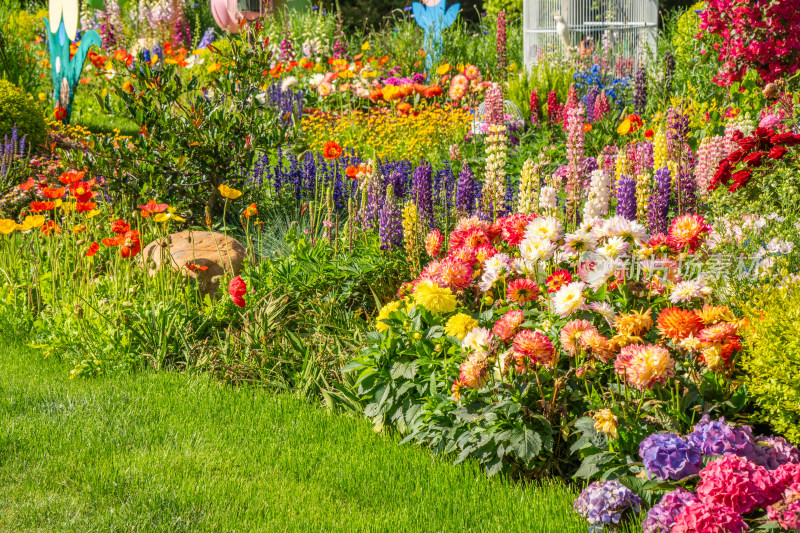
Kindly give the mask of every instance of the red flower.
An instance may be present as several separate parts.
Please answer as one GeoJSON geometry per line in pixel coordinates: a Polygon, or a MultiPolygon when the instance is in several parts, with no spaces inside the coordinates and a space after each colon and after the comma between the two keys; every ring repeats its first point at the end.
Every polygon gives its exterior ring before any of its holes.
{"type": "Polygon", "coordinates": [[[743,158],[743,162],[748,166],[752,168],[757,166],[761,164],[765,152],[754,152],[749,154],[743,158]]]}
{"type": "Polygon", "coordinates": [[[208,266],[205,266],[197,265],[193,263],[188,263],[187,261],[186,266],[186,268],[191,271],[204,271],[208,270],[208,266]]]}
{"type": "Polygon", "coordinates": [[[95,193],[91,189],[94,184],[94,181],[88,182],[79,181],[77,182],[71,182],[69,186],[70,194],[79,202],[88,202],[94,197],[95,193]]]}
{"type": "Polygon", "coordinates": [[[546,280],[546,284],[548,292],[551,293],[557,292],[562,286],[568,284],[572,282],[572,276],[568,271],[564,270],[559,270],[552,273],[546,280]]]}
{"type": "Polygon", "coordinates": [[[28,191],[33,187],[35,183],[32,177],[31,177],[24,183],[19,185],[18,187],[22,190],[27,192],[28,191]]]}
{"type": "Polygon", "coordinates": [[[41,234],[47,236],[54,234],[60,234],[61,232],[60,226],[52,220],[48,220],[41,228],[41,234]]]}
{"type": "Polygon", "coordinates": [[[654,131],[651,129],[647,129],[644,134],[645,139],[649,139],[653,138],[654,135],[654,131]]]}
{"type": "Polygon", "coordinates": [[[782,146],[773,146],[769,152],[768,157],[772,159],[780,159],[789,151],[782,146]]]}
{"type": "Polygon", "coordinates": [[[58,179],[63,185],[69,185],[81,181],[85,175],[85,171],[81,171],[69,170],[61,175],[58,179]]]}
{"type": "Polygon", "coordinates": [[[67,111],[64,107],[57,106],[54,110],[54,116],[57,121],[62,121],[67,118],[67,111]]]}
{"type": "Polygon", "coordinates": [[[98,243],[97,242],[93,242],[89,247],[89,248],[86,253],[87,258],[88,257],[92,257],[98,252],[99,248],[100,248],[98,243]]]}
{"type": "Polygon", "coordinates": [[[138,231],[133,230],[125,233],[120,251],[122,258],[134,258],[141,251],[140,236],[138,231]]]}
{"type": "Polygon", "coordinates": [[[141,211],[141,216],[144,218],[148,218],[152,214],[157,213],[161,213],[167,210],[169,206],[166,204],[159,204],[154,200],[150,200],[144,205],[138,205],[141,211]]]}
{"type": "Polygon", "coordinates": [[[439,85],[435,85],[426,88],[423,93],[425,98],[437,97],[442,95],[442,89],[439,85]]]}
{"type": "Polygon", "coordinates": [[[82,213],[89,212],[96,208],[97,204],[94,202],[80,202],[82,203],[77,203],[76,208],[77,212],[82,213]]]}
{"type": "Polygon", "coordinates": [[[66,189],[62,188],[57,188],[45,187],[42,191],[42,193],[45,198],[53,200],[61,198],[66,194],[66,189]]]}
{"type": "Polygon", "coordinates": [[[236,276],[229,282],[228,292],[234,304],[240,307],[245,307],[246,302],[243,297],[247,291],[247,287],[245,281],[240,276],[236,276]]]}
{"type": "Polygon", "coordinates": [[[35,213],[45,211],[49,211],[55,209],[55,203],[51,201],[45,202],[33,201],[30,205],[31,210],[35,213]]]}
{"type": "Polygon", "coordinates": [[[124,220],[120,219],[111,224],[111,229],[114,233],[118,234],[125,234],[131,230],[130,226],[124,220]]]}

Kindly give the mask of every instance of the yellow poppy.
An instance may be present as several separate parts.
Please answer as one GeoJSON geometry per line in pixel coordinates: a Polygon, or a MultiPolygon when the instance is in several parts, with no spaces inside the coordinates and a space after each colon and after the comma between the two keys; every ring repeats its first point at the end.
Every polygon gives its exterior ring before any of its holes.
{"type": "Polygon", "coordinates": [[[631,128],[632,124],[630,119],[626,118],[620,123],[620,124],[617,129],[617,133],[623,135],[624,135],[628,134],[631,130],[631,128]]]}
{"type": "Polygon", "coordinates": [[[7,235],[11,233],[15,230],[17,225],[15,221],[11,219],[0,219],[0,234],[7,235]]]}
{"type": "Polygon", "coordinates": [[[369,41],[365,41],[361,46],[361,50],[364,51],[368,50],[370,49],[370,45],[369,41]]]}
{"type": "Polygon", "coordinates": [[[441,76],[442,75],[446,74],[450,69],[450,65],[446,63],[442,65],[441,65],[437,68],[436,73],[441,76]]]}
{"type": "Polygon", "coordinates": [[[229,187],[223,184],[218,187],[218,189],[221,195],[225,198],[232,200],[234,200],[242,196],[242,192],[236,189],[229,187]]]}
{"type": "Polygon", "coordinates": [[[86,213],[85,216],[88,220],[89,219],[93,218],[99,214],[100,214],[101,211],[97,209],[95,209],[86,213]]]}

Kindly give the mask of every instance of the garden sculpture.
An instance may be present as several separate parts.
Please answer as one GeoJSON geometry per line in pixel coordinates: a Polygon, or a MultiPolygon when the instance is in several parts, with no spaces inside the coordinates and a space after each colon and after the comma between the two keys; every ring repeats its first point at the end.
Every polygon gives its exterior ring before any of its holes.
{"type": "Polygon", "coordinates": [[[453,24],[457,18],[460,7],[459,3],[452,4],[449,8],[445,9],[447,0],[422,0],[422,3],[412,2],[412,12],[417,23],[425,31],[425,44],[427,49],[426,62],[428,70],[432,70],[437,65],[442,49],[442,31],[453,24]]]}
{"type": "Polygon", "coordinates": [[[86,57],[90,48],[101,43],[101,39],[98,33],[93,30],[83,32],[74,55],[70,58],[70,49],[77,36],[78,20],[78,0],[51,0],[49,6],[49,18],[44,19],[49,41],[51,74],[54,89],[53,96],[56,107],[64,110],[59,118],[65,123],[69,123],[74,95],[86,57]]]}

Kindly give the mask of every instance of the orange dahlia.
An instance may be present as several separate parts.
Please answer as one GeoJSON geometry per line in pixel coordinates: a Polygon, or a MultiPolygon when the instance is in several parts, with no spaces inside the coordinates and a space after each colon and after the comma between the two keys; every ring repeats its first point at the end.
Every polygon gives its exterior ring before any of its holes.
{"type": "Polygon", "coordinates": [[[512,310],[505,313],[495,324],[492,332],[499,337],[504,342],[510,342],[514,337],[519,329],[520,325],[524,322],[524,316],[522,311],[518,310],[512,310]]]}
{"type": "Polygon", "coordinates": [[[673,307],[662,310],[657,320],[658,329],[662,336],[672,340],[676,342],[698,332],[704,325],[702,319],[696,314],[691,311],[684,310],[677,307],[673,307]]]}
{"type": "Polygon", "coordinates": [[[533,280],[526,278],[520,278],[509,283],[507,290],[507,296],[509,300],[517,302],[522,305],[529,301],[534,300],[539,294],[539,287],[533,280]]]}
{"type": "Polygon", "coordinates": [[[574,355],[579,344],[582,335],[585,331],[590,330],[597,332],[596,327],[586,320],[579,320],[575,319],[565,324],[560,333],[560,341],[565,350],[572,355],[574,355]]]}
{"type": "MultiPolygon", "coordinates": [[[[553,366],[554,347],[548,337],[540,332],[528,330],[522,330],[514,339],[513,345],[515,354],[524,358],[528,358],[531,362],[542,365],[549,366],[553,366]]],[[[524,366],[522,365],[518,370],[524,370],[524,366]]]]}
{"type": "Polygon", "coordinates": [[[714,306],[706,304],[701,309],[697,309],[694,311],[703,321],[706,326],[712,325],[721,322],[731,322],[735,320],[735,315],[726,305],[714,306]]]}
{"type": "Polygon", "coordinates": [[[667,243],[673,250],[682,250],[687,247],[692,252],[696,251],[702,243],[705,237],[709,232],[711,228],[702,216],[693,214],[685,214],[674,219],[670,226],[667,236],[667,243]]]}
{"type": "Polygon", "coordinates": [[[614,357],[615,353],[611,344],[608,339],[601,334],[595,329],[589,329],[582,334],[579,341],[581,345],[588,351],[598,360],[604,363],[608,362],[614,357]]]}
{"type": "Polygon", "coordinates": [[[668,377],[673,377],[675,363],[667,349],[656,345],[649,345],[635,344],[623,348],[614,363],[616,372],[625,377],[627,383],[641,391],[652,388],[657,383],[665,384],[668,377]]]}
{"type": "Polygon", "coordinates": [[[646,333],[654,324],[650,314],[649,308],[647,311],[633,311],[629,313],[619,315],[614,321],[614,326],[622,335],[640,336],[646,333]]]}
{"type": "Polygon", "coordinates": [[[735,338],[738,338],[737,334],[738,328],[735,324],[727,323],[723,322],[709,326],[701,330],[697,338],[702,342],[711,344],[718,343],[723,343],[735,338]]]}
{"type": "Polygon", "coordinates": [[[489,368],[489,362],[485,354],[481,352],[477,352],[470,355],[468,359],[461,363],[460,368],[460,373],[458,381],[464,386],[474,389],[482,388],[485,384],[489,368]]]}

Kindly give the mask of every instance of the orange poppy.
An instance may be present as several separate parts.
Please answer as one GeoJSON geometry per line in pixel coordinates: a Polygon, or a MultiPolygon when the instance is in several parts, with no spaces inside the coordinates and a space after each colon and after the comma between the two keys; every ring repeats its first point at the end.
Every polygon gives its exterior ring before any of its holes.
{"type": "Polygon", "coordinates": [[[404,102],[399,102],[396,107],[398,111],[399,111],[403,114],[407,114],[412,108],[411,104],[404,102]]]}
{"type": "Polygon", "coordinates": [[[91,189],[94,184],[94,181],[86,182],[81,181],[79,182],[71,183],[69,187],[70,193],[78,202],[89,202],[94,197],[95,193],[91,189]]]}
{"type": "Polygon", "coordinates": [[[82,213],[89,212],[95,209],[97,205],[95,202],[81,202],[76,204],[76,208],[77,212],[82,213]]]}
{"type": "Polygon", "coordinates": [[[143,218],[148,218],[152,214],[161,213],[167,210],[169,206],[166,204],[159,204],[154,200],[150,200],[144,205],[137,205],[141,209],[140,213],[143,218]]]}
{"type": "Polygon", "coordinates": [[[32,177],[31,177],[24,183],[19,185],[18,187],[22,190],[27,192],[28,191],[33,187],[35,183],[32,177]]]}
{"type": "Polygon", "coordinates": [[[66,193],[66,188],[57,188],[45,187],[42,191],[43,196],[48,199],[53,200],[63,197],[66,193]]]}
{"type": "Polygon", "coordinates": [[[89,247],[85,255],[88,257],[92,257],[96,254],[99,249],[100,248],[98,243],[97,242],[93,242],[89,247]]]}
{"type": "Polygon", "coordinates": [[[61,183],[67,185],[77,182],[82,180],[85,174],[85,171],[68,170],[70,171],[65,172],[58,178],[61,183]]]}
{"type": "Polygon", "coordinates": [[[193,263],[189,263],[187,262],[185,266],[188,270],[193,271],[204,271],[208,270],[208,266],[205,266],[197,265],[193,263]]]}
{"type": "Polygon", "coordinates": [[[61,234],[61,227],[52,220],[48,220],[41,228],[41,234],[47,236],[54,234],[61,234]]]}
{"type": "Polygon", "coordinates": [[[120,251],[122,258],[134,258],[141,250],[140,235],[138,231],[132,230],[124,234],[122,245],[120,251]]]}
{"type": "Polygon", "coordinates": [[[258,214],[257,206],[255,203],[251,203],[247,208],[246,207],[243,213],[244,217],[249,219],[250,217],[258,214]]]}
{"type": "Polygon", "coordinates": [[[324,145],[323,150],[323,154],[324,158],[332,160],[338,159],[342,155],[343,149],[339,144],[334,141],[327,141],[324,145]]]}
{"type": "Polygon", "coordinates": [[[111,226],[111,230],[115,233],[119,235],[127,233],[131,230],[130,225],[121,219],[116,220],[118,221],[113,222],[111,226]]]}
{"type": "Polygon", "coordinates": [[[590,132],[592,129],[592,124],[588,123],[585,123],[583,126],[583,131],[586,132],[590,132]]]}
{"type": "Polygon", "coordinates": [[[424,94],[425,98],[429,98],[442,96],[443,93],[441,87],[437,85],[436,85],[425,88],[424,94]]]}
{"type": "Polygon", "coordinates": [[[651,139],[654,135],[654,133],[652,129],[649,129],[645,131],[644,136],[647,139],[651,139]]]}

